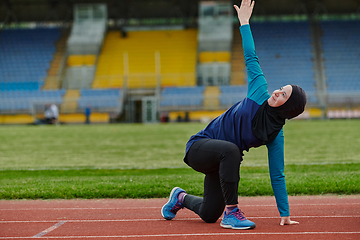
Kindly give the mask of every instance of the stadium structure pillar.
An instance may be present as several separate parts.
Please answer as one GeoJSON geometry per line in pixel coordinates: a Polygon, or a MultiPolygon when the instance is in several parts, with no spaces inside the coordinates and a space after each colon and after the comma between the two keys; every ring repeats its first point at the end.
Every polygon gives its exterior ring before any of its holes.
{"type": "Polygon", "coordinates": [[[324,58],[322,53],[321,36],[320,37],[321,30],[319,25],[315,18],[311,16],[309,16],[310,25],[311,29],[312,42],[313,50],[315,58],[314,59],[315,77],[316,83],[317,95],[319,102],[319,106],[323,111],[323,116],[325,112],[326,107],[327,109],[326,98],[327,91],[326,88],[326,80],[324,62],[324,58]]]}
{"type": "Polygon", "coordinates": [[[232,45],[233,31],[233,24],[232,5],[230,1],[224,1],[220,2],[212,1],[202,1],[199,3],[198,36],[198,47],[199,61],[197,67],[197,71],[198,85],[226,85],[230,83],[231,67],[229,58],[232,45]],[[207,56],[204,58],[199,56],[207,56]],[[220,55],[225,55],[225,59],[223,56],[220,55]]]}
{"type": "MultiPolygon", "coordinates": [[[[18,21],[17,16],[15,14],[13,10],[12,5],[9,0],[4,0],[4,1],[6,8],[6,15],[4,21],[3,19],[2,27],[6,25],[5,24],[11,23],[11,21],[19,22],[18,21]]],[[[1,25],[0,28],[1,30],[1,25]]]]}
{"type": "Polygon", "coordinates": [[[65,77],[63,81],[63,86],[68,89],[75,89],[90,88],[96,71],[96,63],[98,59],[98,56],[101,50],[107,27],[107,8],[106,4],[78,4],[74,6],[74,22],[72,27],[70,36],[67,42],[67,60],[68,64],[65,70],[65,77]]]}

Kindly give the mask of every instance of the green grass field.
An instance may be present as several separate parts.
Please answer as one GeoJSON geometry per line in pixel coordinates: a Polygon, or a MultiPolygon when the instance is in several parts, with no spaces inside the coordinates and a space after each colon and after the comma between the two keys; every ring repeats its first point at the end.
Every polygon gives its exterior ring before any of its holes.
{"type": "MultiPolygon", "coordinates": [[[[75,198],[138,198],[167,197],[172,186],[181,186],[191,194],[202,195],[203,175],[192,170],[183,163],[184,149],[188,138],[206,125],[198,123],[174,123],[172,124],[153,124],[149,125],[137,124],[83,125],[44,126],[0,126],[0,199],[19,199],[28,198],[32,199],[75,198]]],[[[285,143],[285,171],[288,191],[290,195],[312,194],[360,194],[360,120],[334,120],[332,121],[288,121],[284,127],[285,143]]],[[[243,196],[272,195],[267,165],[267,151],[265,146],[245,152],[241,170],[241,180],[238,193],[243,196]]]]}

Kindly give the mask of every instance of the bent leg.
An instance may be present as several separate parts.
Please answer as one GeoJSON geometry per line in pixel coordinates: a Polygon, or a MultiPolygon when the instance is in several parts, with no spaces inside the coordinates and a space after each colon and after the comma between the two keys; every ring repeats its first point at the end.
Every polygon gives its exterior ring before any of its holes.
{"type": "Polygon", "coordinates": [[[193,211],[201,217],[204,221],[208,223],[212,223],[216,222],[223,212],[225,207],[225,204],[221,189],[219,177],[218,170],[211,172],[205,176],[204,185],[204,194],[203,198],[187,194],[184,198],[183,206],[193,211]]]}
{"type": "Polygon", "coordinates": [[[204,197],[202,198],[190,195],[186,195],[184,199],[184,206],[198,214],[205,222],[216,222],[223,212],[225,205],[230,205],[237,204],[238,183],[240,178],[239,173],[239,169],[241,161],[241,155],[237,146],[230,142],[219,140],[209,139],[206,139],[195,142],[188,152],[187,161],[189,166],[190,166],[195,170],[205,174],[204,187],[204,197]]]}

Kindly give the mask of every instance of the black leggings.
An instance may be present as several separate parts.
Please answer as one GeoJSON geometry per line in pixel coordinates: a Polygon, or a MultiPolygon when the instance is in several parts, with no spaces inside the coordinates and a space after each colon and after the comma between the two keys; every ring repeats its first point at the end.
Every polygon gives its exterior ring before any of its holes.
{"type": "Polygon", "coordinates": [[[216,222],[223,212],[225,205],[234,205],[238,203],[238,186],[240,178],[239,172],[240,164],[242,160],[241,154],[239,148],[234,144],[227,141],[211,139],[204,139],[194,142],[186,155],[185,162],[192,168],[197,171],[205,174],[204,187],[204,194],[203,198],[191,195],[186,195],[183,205],[187,208],[193,211],[201,217],[205,222],[212,223],[216,222]]]}

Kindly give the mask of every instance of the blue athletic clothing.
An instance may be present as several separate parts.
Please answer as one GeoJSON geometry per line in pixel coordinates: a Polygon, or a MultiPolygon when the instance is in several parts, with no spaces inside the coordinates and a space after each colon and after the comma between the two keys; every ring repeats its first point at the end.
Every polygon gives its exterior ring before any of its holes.
{"type": "MultiPolygon", "coordinates": [[[[244,150],[247,151],[251,148],[261,146],[262,142],[253,135],[251,128],[251,122],[256,113],[259,108],[270,96],[267,90],[267,83],[259,64],[255,49],[254,42],[249,24],[240,27],[240,30],[243,42],[243,47],[248,77],[248,88],[247,97],[235,104],[221,115],[216,118],[212,121],[202,130],[191,137],[186,145],[185,155],[187,154],[192,144],[201,139],[208,138],[228,141],[237,145],[242,155],[244,150]]],[[[284,143],[283,130],[281,130],[275,140],[267,144],[268,152],[269,171],[273,190],[276,200],[280,216],[290,216],[288,198],[285,181],[284,168],[284,143]]]]}

